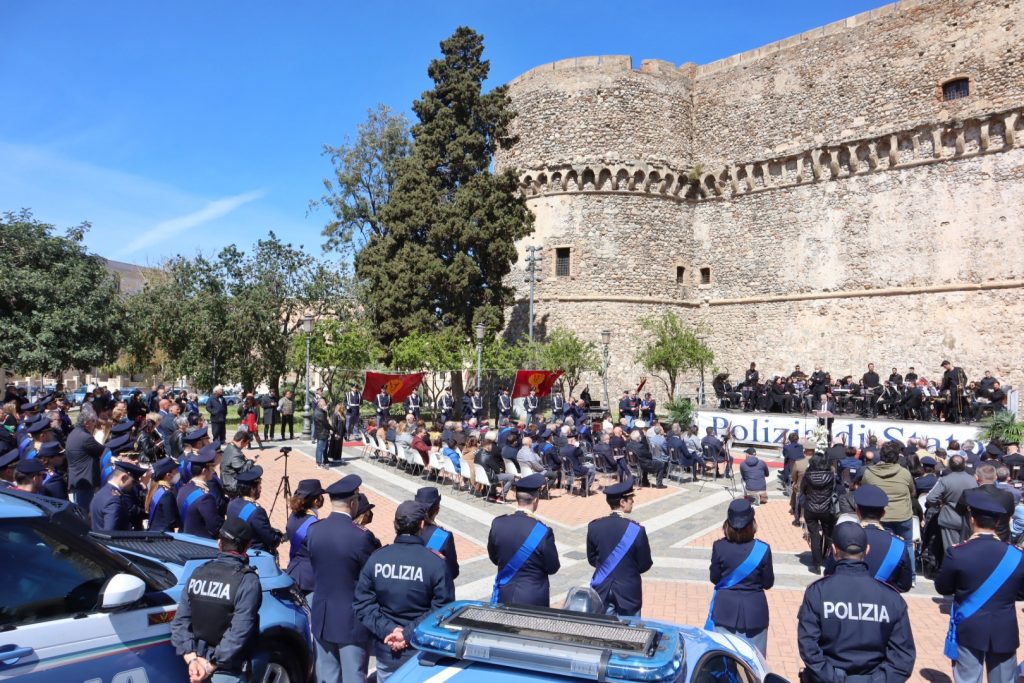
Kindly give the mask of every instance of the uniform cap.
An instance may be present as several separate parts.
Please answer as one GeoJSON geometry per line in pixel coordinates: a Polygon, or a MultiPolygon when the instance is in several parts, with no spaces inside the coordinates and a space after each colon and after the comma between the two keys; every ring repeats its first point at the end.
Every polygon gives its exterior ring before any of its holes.
{"type": "Polygon", "coordinates": [[[426,516],[426,510],[422,504],[414,501],[405,501],[400,504],[397,509],[395,515],[395,521],[398,526],[406,526],[422,522],[426,516]]]}
{"type": "Polygon", "coordinates": [[[543,474],[539,473],[534,473],[521,478],[513,484],[517,491],[528,492],[536,491],[542,488],[545,484],[545,478],[543,474]]]}
{"type": "Polygon", "coordinates": [[[363,483],[359,475],[349,474],[326,488],[326,492],[332,499],[343,498],[347,498],[353,495],[363,483]]]}
{"type": "Polygon", "coordinates": [[[104,446],[113,454],[117,454],[124,451],[129,450],[132,445],[131,439],[129,434],[124,434],[109,440],[104,446]]]}
{"type": "Polygon", "coordinates": [[[39,409],[42,409],[49,405],[54,399],[54,395],[48,395],[39,401],[38,404],[39,409]]]}
{"type": "Polygon", "coordinates": [[[177,463],[171,458],[165,457],[156,461],[152,466],[154,479],[164,476],[178,467],[177,463]]]}
{"type": "Polygon", "coordinates": [[[358,496],[358,506],[356,512],[357,517],[366,513],[375,508],[375,504],[369,502],[368,497],[364,494],[360,493],[358,496]]]}
{"type": "Polygon", "coordinates": [[[877,486],[869,484],[864,484],[857,489],[854,494],[854,499],[856,506],[864,508],[873,508],[878,509],[885,508],[889,502],[889,498],[885,491],[877,486]]]}
{"type": "Polygon", "coordinates": [[[132,462],[124,460],[115,460],[112,464],[115,469],[118,469],[132,476],[137,479],[141,478],[146,473],[147,469],[132,462]]]}
{"type": "Polygon", "coordinates": [[[40,458],[53,457],[61,454],[62,452],[61,443],[55,441],[43,443],[37,450],[37,457],[40,458]]]}
{"type": "Polygon", "coordinates": [[[319,479],[306,479],[300,481],[293,496],[305,499],[311,499],[324,493],[324,490],[319,479]]]}
{"type": "Polygon", "coordinates": [[[1000,502],[984,491],[975,489],[967,491],[963,494],[967,505],[973,513],[990,516],[1004,516],[1008,512],[1000,502]]]}
{"type": "Polygon", "coordinates": [[[18,460],[19,456],[19,452],[17,448],[15,448],[0,456],[0,469],[5,468],[18,460]]]}
{"type": "Polygon", "coordinates": [[[252,539],[253,533],[249,524],[243,520],[237,517],[228,517],[224,522],[220,529],[219,534],[221,538],[243,545],[248,543],[252,539]]]}
{"type": "Polygon", "coordinates": [[[125,422],[120,422],[112,426],[110,431],[112,435],[120,435],[129,433],[134,427],[134,423],[127,421],[125,422]]]}
{"type": "Polygon", "coordinates": [[[731,502],[728,508],[727,515],[727,524],[734,529],[742,529],[747,527],[753,522],[755,515],[754,510],[749,500],[742,498],[731,502]]]}
{"type": "Polygon", "coordinates": [[[923,466],[933,466],[931,467],[937,466],[938,462],[934,457],[930,456],[924,456],[920,461],[923,466]]]}
{"type": "Polygon", "coordinates": [[[45,467],[38,459],[34,459],[30,460],[23,460],[18,463],[16,467],[16,471],[21,474],[34,475],[45,471],[45,467]]]}
{"type": "Polygon", "coordinates": [[[263,475],[264,471],[262,467],[257,464],[249,469],[236,475],[236,480],[241,483],[253,483],[259,480],[263,475]]]}
{"type": "Polygon", "coordinates": [[[833,544],[840,550],[844,552],[853,554],[860,553],[866,550],[867,546],[867,538],[866,533],[862,527],[856,522],[843,522],[835,527],[832,537],[833,544]]]}
{"type": "Polygon", "coordinates": [[[213,444],[210,444],[200,449],[198,452],[194,452],[187,456],[188,462],[196,464],[208,464],[214,462],[217,454],[213,444]]]}
{"type": "Polygon", "coordinates": [[[38,403],[34,402],[24,403],[20,406],[19,411],[22,412],[33,412],[39,409],[38,403]]]}
{"type": "Polygon", "coordinates": [[[195,443],[207,437],[208,431],[206,427],[202,427],[188,432],[182,440],[186,443],[195,443]]]}
{"type": "Polygon", "coordinates": [[[436,487],[429,486],[418,489],[414,498],[415,502],[421,503],[429,508],[440,503],[441,499],[441,495],[439,491],[436,487]]]}
{"type": "Polygon", "coordinates": [[[991,441],[986,447],[986,453],[993,456],[1000,457],[1004,455],[1003,451],[998,445],[991,441]]]}
{"type": "Polygon", "coordinates": [[[50,420],[44,416],[40,416],[35,420],[28,424],[26,431],[30,434],[38,434],[50,429],[51,429],[50,420]]]}
{"type": "Polygon", "coordinates": [[[604,487],[603,493],[609,498],[620,498],[634,492],[634,483],[632,478],[630,478],[625,481],[604,487]]]}

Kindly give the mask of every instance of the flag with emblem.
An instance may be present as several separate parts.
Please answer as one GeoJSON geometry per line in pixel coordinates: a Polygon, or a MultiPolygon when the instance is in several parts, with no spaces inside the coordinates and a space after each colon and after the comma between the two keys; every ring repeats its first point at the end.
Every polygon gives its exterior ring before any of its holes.
{"type": "Polygon", "coordinates": [[[549,395],[555,382],[564,374],[563,370],[552,371],[540,370],[517,370],[512,397],[516,398],[528,396],[531,389],[535,390],[538,396],[542,397],[549,395]]]}
{"type": "Polygon", "coordinates": [[[398,374],[391,374],[372,372],[366,372],[362,399],[372,403],[382,387],[386,389],[394,402],[402,402],[419,387],[426,373],[398,374]]]}

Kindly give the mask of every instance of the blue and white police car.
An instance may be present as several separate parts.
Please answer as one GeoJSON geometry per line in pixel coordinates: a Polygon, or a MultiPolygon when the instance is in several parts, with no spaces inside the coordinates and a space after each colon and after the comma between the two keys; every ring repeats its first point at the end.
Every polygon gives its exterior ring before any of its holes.
{"type": "MultiPolygon", "coordinates": [[[[217,554],[214,542],[185,535],[142,532],[105,535],[90,534],[78,508],[68,502],[0,490],[0,681],[31,683],[178,683],[189,680],[186,667],[170,643],[170,626],[181,590],[193,570],[217,554]]],[[[260,615],[261,637],[250,680],[266,683],[288,683],[308,680],[314,666],[308,607],[289,576],[280,571],[272,555],[252,550],[249,560],[258,572],[264,592],[260,615]]]]}

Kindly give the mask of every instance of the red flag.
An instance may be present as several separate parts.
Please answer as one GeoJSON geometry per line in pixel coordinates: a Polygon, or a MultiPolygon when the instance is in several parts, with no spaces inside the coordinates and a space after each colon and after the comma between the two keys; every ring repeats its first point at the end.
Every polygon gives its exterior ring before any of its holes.
{"type": "Polygon", "coordinates": [[[548,396],[555,382],[564,374],[563,370],[554,371],[536,370],[518,370],[516,375],[512,398],[527,397],[531,389],[536,390],[538,396],[548,396]]]}
{"type": "Polygon", "coordinates": [[[391,374],[371,372],[366,372],[362,399],[372,403],[382,387],[386,389],[390,395],[393,402],[402,402],[419,387],[426,373],[400,374],[391,374]]]}

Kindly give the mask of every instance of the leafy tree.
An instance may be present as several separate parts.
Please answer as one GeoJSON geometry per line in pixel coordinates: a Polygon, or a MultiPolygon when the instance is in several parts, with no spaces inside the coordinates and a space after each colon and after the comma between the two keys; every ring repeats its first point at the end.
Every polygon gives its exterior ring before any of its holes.
{"type": "Polygon", "coordinates": [[[58,235],[55,226],[37,221],[29,210],[6,212],[0,218],[0,282],[4,283],[0,298],[0,364],[25,373],[58,374],[69,368],[84,370],[112,362],[117,358],[125,334],[125,321],[118,277],[106,269],[104,259],[86,252],[83,239],[91,224],[83,223],[58,235]]]}
{"type": "Polygon", "coordinates": [[[462,27],[441,44],[442,58],[432,62],[427,70],[435,86],[412,105],[419,121],[412,129],[414,142],[411,155],[399,163],[397,177],[389,202],[378,213],[387,230],[373,235],[355,258],[356,274],[365,295],[362,299],[377,336],[390,347],[412,333],[425,333],[452,326],[466,339],[471,339],[474,325],[481,321],[490,329],[503,328],[504,310],[513,303],[513,291],[504,282],[517,258],[515,243],[532,232],[533,218],[518,192],[517,174],[511,168],[497,175],[489,171],[496,148],[514,145],[507,128],[513,115],[505,86],[486,93],[481,89],[490,69],[483,57],[483,38],[469,28],[462,27]]]}
{"type": "MultiPolygon", "coordinates": [[[[318,369],[326,388],[326,394],[331,401],[343,395],[350,382],[361,383],[364,370],[376,364],[385,352],[376,341],[367,325],[361,321],[340,321],[336,319],[325,319],[316,322],[310,337],[310,362],[312,367],[318,369]]],[[[306,353],[306,333],[299,332],[293,335],[289,359],[291,367],[300,368],[299,376],[304,376],[306,353]]]]}
{"type": "Polygon", "coordinates": [[[384,236],[386,229],[380,218],[380,211],[388,202],[395,184],[399,161],[408,156],[411,147],[410,124],[403,114],[393,115],[388,107],[382,104],[375,110],[369,110],[366,121],[359,125],[355,140],[336,147],[325,145],[322,152],[329,156],[334,170],[334,179],[324,179],[325,194],[318,200],[311,203],[312,207],[324,206],[331,210],[334,217],[322,231],[327,239],[324,250],[335,249],[344,253],[358,252],[372,236],[384,236]]]}
{"type": "Polygon", "coordinates": [[[595,343],[581,340],[574,332],[561,328],[557,328],[547,335],[546,341],[538,347],[536,357],[542,368],[555,370],[559,369],[564,370],[563,380],[568,387],[568,394],[573,395],[583,373],[589,371],[597,371],[601,369],[601,363],[595,343]]]}
{"type": "Polygon", "coordinates": [[[637,353],[635,359],[665,385],[670,399],[676,396],[675,390],[678,378],[683,373],[691,369],[702,366],[710,366],[714,359],[714,354],[700,339],[695,331],[684,327],[678,316],[673,312],[668,312],[659,318],[647,318],[642,321],[642,328],[652,336],[637,353]]]}

